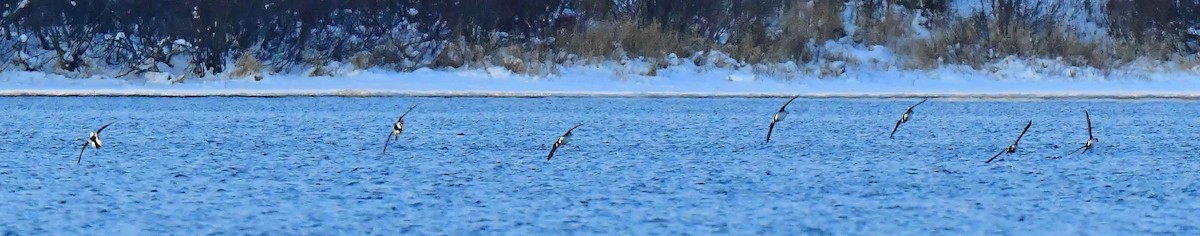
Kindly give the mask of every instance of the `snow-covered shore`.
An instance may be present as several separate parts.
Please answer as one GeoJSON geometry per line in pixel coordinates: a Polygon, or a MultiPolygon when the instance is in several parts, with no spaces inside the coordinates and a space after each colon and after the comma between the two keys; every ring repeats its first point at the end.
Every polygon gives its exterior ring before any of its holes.
{"type": "Polygon", "coordinates": [[[536,76],[515,74],[500,67],[438,70],[424,69],[411,72],[394,72],[375,70],[353,71],[332,77],[310,77],[298,75],[266,75],[262,81],[215,76],[176,83],[147,76],[134,76],[118,79],[104,77],[72,78],[38,72],[0,72],[0,96],[515,96],[787,96],[796,95],[818,97],[1097,97],[1132,98],[1145,97],[1200,98],[1200,68],[1182,68],[1169,63],[1141,62],[1106,71],[1065,65],[1052,60],[1002,60],[979,69],[962,66],[949,66],[928,70],[905,70],[890,66],[872,65],[865,60],[851,63],[826,63],[819,65],[775,65],[785,72],[756,72],[753,66],[696,66],[689,63],[676,64],[654,72],[655,76],[646,76],[650,64],[635,61],[623,63],[614,62],[561,68],[553,75],[536,76]],[[819,70],[834,71],[838,74],[820,75],[819,70]]]}

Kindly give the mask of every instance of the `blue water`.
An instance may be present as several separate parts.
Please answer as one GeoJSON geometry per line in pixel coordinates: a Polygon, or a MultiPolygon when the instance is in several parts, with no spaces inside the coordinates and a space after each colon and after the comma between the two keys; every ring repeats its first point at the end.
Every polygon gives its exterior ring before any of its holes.
{"type": "Polygon", "coordinates": [[[1200,234],[1200,150],[1200,102],[1188,100],[1006,100],[934,99],[919,107],[893,140],[886,138],[899,115],[917,99],[799,99],[790,105],[788,119],[778,124],[770,144],[762,144],[770,118],[785,98],[224,98],[12,97],[0,100],[0,232],[20,234],[196,234],[221,233],[318,234],[680,234],[1074,234],[1200,234]],[[419,106],[406,117],[406,132],[384,154],[380,154],[392,121],[412,104],[419,106]],[[74,161],[88,132],[112,120],[118,122],[102,132],[103,149],[87,149],[79,166],[74,161]],[[1083,111],[1090,110],[1099,146],[1087,155],[1065,155],[1088,139],[1083,111]],[[984,161],[1011,143],[1027,120],[1035,121],[1016,153],[987,165],[984,161]],[[551,161],[544,159],[555,139],[575,123],[584,123],[551,161]]]}

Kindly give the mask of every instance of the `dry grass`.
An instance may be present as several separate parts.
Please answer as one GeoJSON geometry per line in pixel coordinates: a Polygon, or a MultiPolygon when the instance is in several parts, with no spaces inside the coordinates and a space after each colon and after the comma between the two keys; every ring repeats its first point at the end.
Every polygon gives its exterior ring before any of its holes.
{"type": "Polygon", "coordinates": [[[244,77],[260,75],[263,68],[263,64],[252,53],[246,52],[241,54],[236,60],[234,66],[234,70],[230,74],[231,76],[240,78],[244,77]]]}
{"type": "Polygon", "coordinates": [[[816,60],[819,54],[810,45],[843,37],[845,33],[840,14],[845,7],[845,1],[805,1],[790,6],[783,11],[778,32],[764,32],[764,41],[751,45],[743,44],[744,49],[734,49],[731,54],[736,58],[753,63],[758,63],[768,61],[795,60],[808,61],[816,60]]]}
{"type": "Polygon", "coordinates": [[[478,42],[469,42],[463,38],[445,42],[443,49],[434,59],[433,66],[458,68],[469,67],[480,68],[484,67],[499,66],[518,74],[529,75],[548,75],[557,73],[557,65],[567,65],[571,61],[565,61],[567,54],[551,49],[547,43],[539,43],[529,42],[517,36],[509,36],[514,38],[507,38],[501,37],[499,32],[494,32],[488,37],[478,42]]]}
{"type": "MultiPolygon", "coordinates": [[[[1071,65],[1092,67],[1106,69],[1140,58],[1156,60],[1166,60],[1179,55],[1181,40],[1168,34],[1140,34],[1136,36],[1125,36],[1127,31],[1114,31],[1114,37],[1085,38],[1069,26],[1050,16],[1036,14],[1033,9],[1038,6],[1027,6],[1012,0],[994,1],[995,14],[976,14],[966,18],[942,15],[935,15],[930,21],[932,34],[927,38],[915,38],[903,29],[909,29],[907,23],[913,18],[896,12],[860,11],[855,40],[863,43],[888,45],[909,56],[906,66],[914,68],[928,68],[943,64],[963,64],[979,68],[984,64],[1004,57],[1013,56],[1024,58],[1046,58],[1059,59],[1071,65]],[[874,15],[864,20],[865,15],[874,15]]],[[[1056,12],[1057,5],[1046,6],[1049,12],[1056,12]]],[[[879,7],[864,7],[864,9],[886,9],[879,7]]]]}
{"type": "MultiPolygon", "coordinates": [[[[476,67],[499,66],[518,74],[531,75],[544,75],[557,74],[559,65],[569,66],[580,62],[643,57],[652,59],[659,58],[671,53],[685,53],[691,47],[677,34],[664,29],[657,23],[639,24],[636,20],[626,19],[596,22],[589,27],[561,31],[552,42],[533,43],[518,36],[500,37],[498,33],[492,33],[489,37],[476,42],[469,42],[463,38],[448,42],[435,61],[435,66],[462,67],[476,67]]],[[[695,40],[702,37],[689,37],[695,40]]]]}
{"type": "Polygon", "coordinates": [[[690,57],[693,52],[716,49],[726,52],[739,61],[753,63],[788,60],[813,60],[819,53],[813,51],[811,45],[817,43],[842,37],[844,32],[840,15],[845,6],[844,1],[803,1],[791,4],[782,12],[778,26],[770,27],[760,21],[741,19],[742,25],[733,27],[730,40],[723,45],[706,35],[696,32],[664,28],[662,24],[654,21],[627,17],[593,23],[581,28],[565,32],[557,37],[556,48],[588,58],[606,58],[611,59],[645,57],[651,59],[660,59],[672,53],[682,57],[690,57]]]}
{"type": "MultiPolygon", "coordinates": [[[[542,41],[516,36],[502,37],[496,32],[471,40],[461,38],[448,40],[434,62],[435,67],[475,67],[500,66],[519,74],[540,75],[556,73],[557,65],[568,66],[580,63],[594,63],[606,59],[620,60],[640,57],[653,62],[643,75],[656,75],[666,55],[673,53],[683,58],[692,57],[694,52],[719,51],[727,53],[739,63],[764,64],[785,61],[822,64],[811,73],[835,76],[857,61],[822,51],[821,43],[846,37],[862,45],[885,45],[906,58],[904,66],[912,68],[929,68],[944,64],[962,64],[981,68],[984,64],[1007,57],[1059,59],[1071,65],[1109,68],[1141,57],[1158,60],[1178,59],[1180,54],[1179,38],[1160,34],[1117,37],[1084,37],[1074,29],[1051,16],[1039,15],[1033,9],[1046,8],[1055,13],[1055,2],[1047,6],[1028,6],[1017,0],[993,0],[990,14],[977,14],[964,18],[948,12],[935,9],[945,9],[946,0],[872,0],[858,1],[853,35],[847,35],[841,13],[848,7],[846,1],[799,0],[783,4],[777,24],[757,19],[736,18],[737,26],[728,26],[730,39],[722,44],[716,40],[713,32],[702,33],[689,27],[685,29],[667,27],[652,19],[641,18],[636,14],[590,19],[571,28],[556,29],[551,35],[554,40],[542,41]],[[930,32],[929,37],[918,37],[912,26],[914,14],[923,14],[930,32]]],[[[361,64],[359,53],[350,59],[357,67],[389,61],[385,56],[398,50],[392,45],[378,45],[361,64]]],[[[787,74],[799,69],[757,68],[756,70],[787,74]]]]}
{"type": "Polygon", "coordinates": [[[642,75],[647,76],[657,76],[658,73],[657,73],[659,69],[664,69],[668,67],[669,63],[664,59],[659,59],[655,58],[657,59],[651,59],[650,64],[649,62],[648,67],[646,70],[642,75]]]}
{"type": "Polygon", "coordinates": [[[947,20],[948,24],[931,29],[931,36],[926,39],[916,39],[903,42],[899,47],[901,52],[905,52],[911,57],[908,66],[916,68],[928,68],[942,63],[971,65],[977,68],[988,62],[1010,56],[1029,58],[1037,57],[1048,58],[1060,58],[1073,65],[1107,68],[1112,65],[1108,55],[1101,50],[1103,41],[1085,39],[1069,28],[1049,18],[1026,15],[1022,17],[1004,18],[978,14],[967,18],[947,20]]]}
{"type": "MultiPolygon", "coordinates": [[[[518,74],[527,74],[531,71],[527,62],[522,58],[523,54],[520,46],[510,46],[500,49],[501,53],[496,54],[491,57],[496,59],[489,60],[488,63],[501,66],[508,70],[518,74]]],[[[531,59],[531,61],[537,62],[536,61],[531,59]]]]}
{"type": "Polygon", "coordinates": [[[855,41],[869,45],[895,45],[898,39],[912,37],[912,28],[909,24],[913,19],[911,15],[899,12],[903,7],[890,7],[887,2],[878,0],[868,0],[862,2],[862,6],[858,7],[856,11],[857,16],[854,20],[857,29],[852,36],[855,41]]]}
{"type": "Polygon", "coordinates": [[[1174,44],[1184,41],[1174,36],[1158,36],[1148,35],[1143,38],[1125,37],[1114,37],[1111,42],[1107,43],[1105,52],[1120,63],[1132,61],[1140,58],[1144,58],[1152,60],[1168,60],[1181,55],[1181,47],[1174,44]]]}
{"type": "Polygon", "coordinates": [[[1184,30],[1190,27],[1188,20],[1200,17],[1200,8],[1197,3],[1190,1],[1146,0],[1144,1],[1110,1],[1106,3],[1109,31],[1111,40],[1106,51],[1119,61],[1126,62],[1141,58],[1156,60],[1188,59],[1182,58],[1183,54],[1196,52],[1185,45],[1189,37],[1184,30]]]}
{"type": "Polygon", "coordinates": [[[306,74],[310,77],[331,76],[333,71],[327,67],[330,61],[327,52],[314,50],[315,49],[305,49],[302,53],[302,60],[304,64],[310,66],[310,70],[306,74]]]}
{"type": "Polygon", "coordinates": [[[349,60],[356,70],[360,70],[368,68],[372,66],[372,60],[373,54],[364,50],[363,52],[359,52],[350,57],[349,60]]]}
{"type": "Polygon", "coordinates": [[[466,66],[466,55],[476,50],[472,50],[473,45],[469,44],[460,38],[459,40],[446,42],[443,49],[433,62],[434,66],[441,67],[460,68],[466,66]]]}
{"type": "MultiPolygon", "coordinates": [[[[172,80],[171,79],[171,84],[182,84],[186,82],[186,76],[185,74],[181,74],[177,76],[172,80]]],[[[261,75],[259,75],[256,77],[256,81],[261,81],[261,75]]]]}
{"type": "Polygon", "coordinates": [[[433,62],[433,66],[458,68],[465,67],[475,67],[486,66],[489,60],[489,55],[495,55],[501,48],[501,38],[499,32],[491,32],[489,36],[481,41],[472,42],[467,41],[465,37],[460,37],[456,40],[452,40],[445,42],[443,49],[433,62]]]}
{"type": "Polygon", "coordinates": [[[511,71],[518,74],[542,76],[554,74],[558,73],[557,68],[558,60],[552,60],[546,59],[558,55],[543,44],[537,44],[533,45],[512,45],[504,47],[491,55],[485,56],[492,59],[487,62],[493,65],[500,65],[511,71]]]}
{"type": "Polygon", "coordinates": [[[1054,24],[1048,27],[1046,31],[1041,33],[1040,37],[1034,37],[1035,50],[1021,56],[1028,57],[1045,57],[1060,58],[1069,64],[1080,66],[1091,66],[1101,68],[1107,68],[1112,65],[1109,57],[1101,50],[1103,46],[1102,42],[1095,40],[1089,40],[1082,37],[1076,32],[1071,31],[1070,27],[1060,24],[1054,24]]]}
{"type": "Polygon", "coordinates": [[[331,69],[327,68],[328,67],[322,64],[316,64],[311,67],[306,76],[313,77],[332,76],[333,74],[331,69]]]}
{"type": "MultiPolygon", "coordinates": [[[[393,40],[387,43],[376,45],[366,52],[367,55],[361,55],[366,58],[359,58],[359,60],[365,60],[375,64],[372,66],[381,66],[387,63],[395,63],[403,60],[402,48],[393,40]]],[[[360,56],[363,52],[358,53],[354,56],[360,56]]],[[[353,59],[350,61],[353,63],[353,59]]]]}
{"type": "Polygon", "coordinates": [[[700,50],[699,45],[704,45],[708,42],[702,37],[682,37],[680,33],[665,29],[657,22],[642,24],[638,20],[630,18],[622,18],[617,20],[596,22],[589,27],[565,32],[558,36],[555,44],[556,48],[590,58],[605,58],[616,59],[641,56],[653,58],[660,58],[671,53],[685,55],[694,50],[700,50]]]}

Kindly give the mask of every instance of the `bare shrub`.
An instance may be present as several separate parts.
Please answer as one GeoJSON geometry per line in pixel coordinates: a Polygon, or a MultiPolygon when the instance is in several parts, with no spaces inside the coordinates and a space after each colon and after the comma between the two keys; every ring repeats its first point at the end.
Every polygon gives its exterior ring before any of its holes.
{"type": "Polygon", "coordinates": [[[1181,55],[1181,48],[1175,44],[1184,41],[1177,36],[1169,35],[1145,35],[1140,38],[1132,36],[1115,37],[1108,43],[1106,52],[1119,63],[1129,62],[1139,58],[1144,58],[1152,60],[1167,60],[1175,56],[1181,55]]]}
{"type": "Polygon", "coordinates": [[[359,70],[368,68],[368,67],[372,66],[371,59],[374,56],[370,52],[365,51],[356,53],[349,58],[350,62],[354,67],[354,68],[359,70]]]}
{"type": "MultiPolygon", "coordinates": [[[[931,29],[931,37],[924,39],[914,39],[903,42],[899,48],[910,56],[908,66],[919,68],[927,68],[942,63],[970,65],[977,68],[988,62],[1001,58],[1012,56],[1027,58],[1039,57],[1048,58],[1063,58],[1068,64],[1104,68],[1112,65],[1107,52],[1101,51],[1102,41],[1085,39],[1066,25],[1048,16],[1034,12],[1033,7],[1022,5],[1011,0],[1000,0],[995,7],[998,12],[993,15],[980,13],[961,19],[947,17],[939,19],[942,24],[931,29]]],[[[1049,11],[1054,11],[1056,5],[1051,5],[1049,11]]]]}
{"type": "Polygon", "coordinates": [[[526,63],[525,60],[520,57],[522,55],[520,46],[509,46],[499,50],[503,52],[495,55],[498,59],[495,63],[503,67],[508,70],[518,74],[527,74],[530,72],[529,67],[526,63]]]}
{"type": "Polygon", "coordinates": [[[1085,39],[1065,25],[1061,23],[1049,25],[1046,30],[1039,35],[1034,35],[1034,44],[1037,49],[1024,57],[1046,57],[1061,58],[1065,62],[1072,65],[1083,66],[1091,66],[1101,68],[1106,68],[1111,66],[1111,60],[1109,56],[1101,50],[1102,46],[1102,41],[1085,39]]]}
{"type": "Polygon", "coordinates": [[[779,29],[777,32],[767,32],[766,37],[767,41],[756,47],[762,49],[748,50],[735,50],[735,57],[742,59],[753,59],[760,52],[763,59],[776,60],[795,60],[810,61],[815,59],[818,53],[811,50],[810,44],[841,38],[845,33],[840,14],[845,7],[845,1],[807,1],[789,6],[781,17],[779,29]]]}
{"type": "Polygon", "coordinates": [[[1143,0],[1139,1],[1107,1],[1105,14],[1108,18],[1108,24],[1110,35],[1121,40],[1131,40],[1138,43],[1150,43],[1163,40],[1181,40],[1181,38],[1175,37],[1183,34],[1186,29],[1200,17],[1200,4],[1193,1],[1161,0],[1143,0]]]}
{"type": "Polygon", "coordinates": [[[458,68],[471,66],[478,67],[485,66],[496,57],[491,56],[500,51],[505,40],[501,32],[490,32],[488,36],[474,41],[469,41],[464,37],[458,37],[457,39],[447,41],[443,50],[434,59],[433,66],[458,68]]]}
{"type": "Polygon", "coordinates": [[[326,66],[331,62],[328,56],[328,52],[311,49],[305,49],[302,53],[302,60],[304,64],[310,66],[310,70],[306,73],[308,77],[331,76],[332,74],[332,70],[326,66]]]}
{"type": "Polygon", "coordinates": [[[311,69],[308,71],[307,76],[311,77],[332,76],[332,70],[321,64],[317,64],[319,65],[313,65],[311,69]]]}
{"type": "Polygon", "coordinates": [[[247,52],[240,55],[236,60],[234,66],[235,66],[234,70],[230,74],[231,76],[236,77],[244,77],[257,75],[261,73],[263,65],[252,53],[247,52]]]}
{"type": "Polygon", "coordinates": [[[912,16],[899,12],[900,8],[892,8],[888,1],[874,0],[865,0],[856,10],[856,16],[854,20],[857,29],[852,37],[855,41],[870,45],[894,45],[899,38],[906,38],[911,36],[911,27],[909,24],[912,20],[912,16]]]}
{"type": "Polygon", "coordinates": [[[703,44],[703,37],[682,37],[675,31],[664,29],[660,23],[654,22],[643,24],[637,23],[640,21],[630,18],[621,18],[616,20],[596,22],[589,27],[570,31],[566,31],[557,38],[556,46],[561,49],[587,57],[596,58],[614,58],[624,56],[641,56],[655,58],[659,58],[671,53],[682,55],[697,47],[688,47],[694,44],[703,44]],[[618,49],[624,52],[628,55],[618,55],[618,49]]]}
{"type": "Polygon", "coordinates": [[[474,50],[471,50],[472,46],[461,38],[459,40],[447,42],[444,48],[434,61],[434,66],[443,67],[459,68],[467,65],[467,55],[471,53],[474,50]]]}

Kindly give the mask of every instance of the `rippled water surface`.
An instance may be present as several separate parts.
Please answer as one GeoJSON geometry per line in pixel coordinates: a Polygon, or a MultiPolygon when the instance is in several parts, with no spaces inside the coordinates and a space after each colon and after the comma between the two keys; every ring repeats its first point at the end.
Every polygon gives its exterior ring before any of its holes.
{"type": "Polygon", "coordinates": [[[1163,233],[1200,234],[1200,106],[1200,102],[1187,100],[1006,100],[934,99],[919,107],[893,140],[886,137],[898,117],[915,99],[799,99],[791,104],[789,118],[777,125],[771,144],[762,144],[769,119],[787,98],[221,98],[16,97],[0,99],[0,230],[7,234],[83,233],[202,234],[218,232],[305,234],[456,234],[499,233],[523,235],[552,232],[622,234],[663,233],[730,234],[961,233],[1163,233]],[[382,155],[381,150],[391,122],[410,105],[419,105],[406,119],[406,133],[382,155]],[[117,122],[102,133],[104,148],[85,152],[80,166],[74,162],[86,133],[112,120],[117,122]],[[987,165],[983,161],[1011,143],[1027,120],[1035,121],[1017,153],[987,165]],[[1085,155],[1065,155],[1088,139],[1083,110],[1091,112],[1099,147],[1085,155]],[[576,123],[584,124],[551,161],[544,159],[556,137],[576,123]]]}

